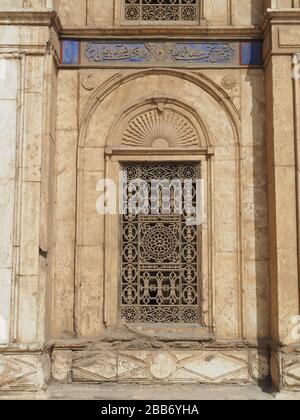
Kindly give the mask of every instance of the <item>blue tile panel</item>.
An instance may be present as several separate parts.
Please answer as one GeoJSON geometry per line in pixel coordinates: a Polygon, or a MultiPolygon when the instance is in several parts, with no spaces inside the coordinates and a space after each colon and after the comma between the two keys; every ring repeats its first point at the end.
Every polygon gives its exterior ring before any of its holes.
{"type": "Polygon", "coordinates": [[[79,41],[68,40],[64,40],[61,44],[61,63],[67,65],[76,65],[80,64],[80,59],[79,61],[80,55],[80,45],[79,41]]]}
{"type": "Polygon", "coordinates": [[[263,64],[262,55],[262,42],[260,41],[251,41],[249,42],[241,42],[240,47],[241,61],[241,65],[254,66],[260,66],[263,64]]]}
{"type": "Polygon", "coordinates": [[[196,67],[201,65],[218,67],[243,66],[262,66],[262,45],[261,41],[236,42],[219,42],[215,41],[205,42],[161,42],[157,41],[151,42],[128,42],[120,40],[116,41],[90,41],[64,40],[61,43],[61,64],[66,65],[119,66],[157,66],[196,67]]]}

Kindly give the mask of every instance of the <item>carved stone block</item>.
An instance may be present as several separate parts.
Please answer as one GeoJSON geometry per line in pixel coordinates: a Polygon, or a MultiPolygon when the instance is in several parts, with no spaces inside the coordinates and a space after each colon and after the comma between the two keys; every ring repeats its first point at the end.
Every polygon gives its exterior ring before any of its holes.
{"type": "Polygon", "coordinates": [[[56,382],[65,383],[71,383],[72,381],[71,371],[72,367],[72,351],[54,351],[52,355],[51,362],[51,379],[56,382]]]}
{"type": "Polygon", "coordinates": [[[244,383],[248,382],[248,367],[247,352],[227,352],[180,350],[142,351],[128,350],[130,351],[120,351],[118,359],[118,380],[121,382],[135,382],[150,383],[154,382],[183,383],[244,383]]]}
{"type": "Polygon", "coordinates": [[[112,351],[100,351],[95,352],[73,352],[73,363],[72,374],[74,382],[99,383],[106,382],[113,382],[117,380],[117,353],[112,351]]]}
{"type": "Polygon", "coordinates": [[[283,387],[287,389],[290,389],[300,391],[300,355],[283,355],[281,360],[282,372],[283,387]]]}
{"type": "Polygon", "coordinates": [[[0,354],[0,391],[37,391],[43,389],[48,378],[47,377],[48,368],[49,364],[47,355],[25,354],[0,354]]]}
{"type": "Polygon", "coordinates": [[[228,384],[265,383],[269,382],[269,354],[264,350],[202,349],[194,350],[169,348],[156,350],[152,349],[118,349],[108,349],[93,351],[54,351],[52,358],[52,377],[55,381],[66,383],[71,381],[81,383],[99,383],[110,382],[129,383],[134,382],[146,384],[161,383],[187,383],[228,384]]]}

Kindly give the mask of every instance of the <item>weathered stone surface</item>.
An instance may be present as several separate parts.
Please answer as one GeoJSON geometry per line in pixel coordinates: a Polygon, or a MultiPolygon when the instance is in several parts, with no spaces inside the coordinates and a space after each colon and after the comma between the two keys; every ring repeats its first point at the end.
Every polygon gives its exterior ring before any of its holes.
{"type": "MultiPolygon", "coordinates": [[[[292,70],[297,71],[300,49],[300,14],[295,1],[223,0],[197,2],[196,16],[193,20],[161,21],[127,19],[123,0],[78,0],[76,9],[72,1],[2,0],[0,7],[0,364],[0,391],[38,391],[51,381],[63,384],[115,382],[148,384],[205,383],[210,384],[268,382],[270,373],[275,386],[291,390],[300,390],[299,331],[300,156],[299,151],[300,104],[299,81],[292,78],[292,70]],[[205,188],[204,199],[205,219],[200,232],[198,290],[200,320],[197,325],[164,325],[156,317],[154,325],[126,323],[120,314],[120,294],[121,258],[130,258],[130,251],[121,248],[120,214],[100,215],[96,206],[100,193],[97,183],[105,177],[119,183],[119,171],[125,163],[192,163],[200,166],[205,188]],[[93,63],[86,59],[78,64],[58,63],[61,34],[72,34],[70,54],[89,40],[93,44],[113,37],[115,51],[123,38],[131,48],[118,51],[118,57],[102,51],[103,69],[98,64],[97,50],[93,52],[93,63]],[[190,43],[177,65],[173,63],[174,46],[164,38],[190,43]],[[221,62],[225,38],[236,50],[229,69],[221,62]],[[202,37],[213,43],[202,64],[195,46],[202,37]],[[150,50],[153,61],[145,67],[135,46],[139,42],[150,50]],[[264,69],[260,63],[259,43],[249,43],[249,38],[263,42],[264,69]],[[48,351],[52,358],[50,371],[48,351]]],[[[187,299],[191,299],[191,287],[186,287],[187,299]]],[[[143,247],[140,233],[137,246],[143,247]]],[[[188,273],[181,281],[191,281],[188,273]]],[[[129,275],[129,288],[135,289],[129,275]]]]}
{"type": "Polygon", "coordinates": [[[55,382],[70,383],[70,370],[72,370],[72,380],[77,383],[100,383],[104,382],[137,383],[202,383],[230,383],[234,384],[254,382],[258,381],[267,383],[269,379],[269,360],[268,353],[264,350],[238,350],[192,350],[186,349],[182,350],[172,349],[153,350],[107,349],[108,350],[96,351],[55,351],[52,358],[52,377],[55,382]]]}
{"type": "Polygon", "coordinates": [[[0,353],[0,393],[4,391],[37,391],[43,389],[48,379],[47,375],[47,371],[49,368],[48,357],[40,354],[4,354],[0,353]]]}
{"type": "Polygon", "coordinates": [[[71,379],[72,357],[72,351],[54,351],[52,355],[51,362],[51,378],[53,382],[69,383],[73,380],[71,379]]]}

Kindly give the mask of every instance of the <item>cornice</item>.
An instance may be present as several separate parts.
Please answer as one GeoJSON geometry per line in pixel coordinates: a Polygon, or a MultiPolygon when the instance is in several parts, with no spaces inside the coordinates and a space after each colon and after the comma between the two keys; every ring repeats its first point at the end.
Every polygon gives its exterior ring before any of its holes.
{"type": "Polygon", "coordinates": [[[277,19],[283,20],[287,20],[289,21],[295,19],[300,19],[300,8],[290,8],[286,9],[267,9],[267,10],[264,16],[264,19],[273,20],[279,20],[277,19]]]}
{"type": "Polygon", "coordinates": [[[0,11],[0,26],[8,25],[19,26],[41,26],[54,27],[58,34],[61,32],[62,28],[59,18],[56,11],[30,11],[26,10],[10,11],[0,11]]]}
{"type": "Polygon", "coordinates": [[[264,36],[271,26],[275,24],[278,25],[300,25],[300,8],[294,8],[292,9],[280,9],[276,10],[272,9],[268,9],[263,17],[261,26],[264,36]]]}
{"type": "Polygon", "coordinates": [[[115,27],[95,29],[82,28],[70,29],[63,28],[60,34],[62,38],[79,38],[83,39],[108,38],[112,39],[115,38],[129,39],[134,37],[136,39],[142,38],[143,39],[149,38],[162,39],[174,38],[181,39],[189,38],[198,39],[212,38],[221,39],[239,39],[244,38],[246,39],[253,38],[257,39],[262,37],[262,31],[256,27],[220,27],[216,28],[212,27],[190,27],[192,26],[178,28],[164,27],[136,27],[115,27]]]}

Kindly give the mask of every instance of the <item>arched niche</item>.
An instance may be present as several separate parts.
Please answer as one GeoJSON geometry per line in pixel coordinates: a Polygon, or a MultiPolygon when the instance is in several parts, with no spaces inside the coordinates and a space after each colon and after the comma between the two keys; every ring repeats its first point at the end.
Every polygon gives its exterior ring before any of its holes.
{"type": "Polygon", "coordinates": [[[76,290],[76,323],[78,336],[101,337],[105,332],[105,327],[116,326],[118,299],[118,267],[116,260],[119,254],[118,241],[112,238],[118,238],[118,217],[111,218],[97,214],[95,205],[98,195],[96,189],[97,181],[103,177],[117,179],[118,167],[121,161],[166,160],[184,161],[189,160],[204,160],[207,185],[207,222],[204,233],[205,246],[203,283],[205,288],[203,307],[205,326],[211,331],[216,332],[219,338],[225,337],[238,338],[242,329],[242,293],[240,257],[241,248],[240,239],[241,226],[240,209],[241,196],[239,142],[240,116],[225,92],[204,75],[178,71],[157,69],[141,71],[124,76],[115,75],[95,89],[85,106],[81,115],[78,162],[76,290]],[[177,122],[186,126],[190,135],[190,143],[178,142],[174,144],[166,128],[159,135],[136,140],[133,128],[137,123],[145,123],[146,118],[161,118],[166,111],[165,123],[176,116],[177,122]]]}

